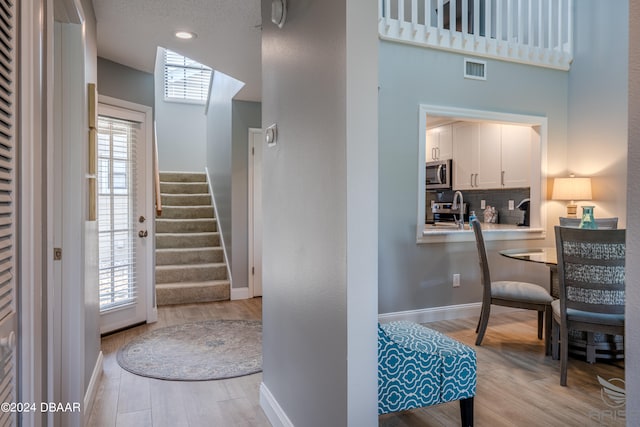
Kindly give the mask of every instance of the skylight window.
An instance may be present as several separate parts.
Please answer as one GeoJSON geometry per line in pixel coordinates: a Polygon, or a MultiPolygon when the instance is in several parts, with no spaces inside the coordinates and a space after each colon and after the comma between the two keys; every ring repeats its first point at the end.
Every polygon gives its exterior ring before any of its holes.
{"type": "Polygon", "coordinates": [[[166,101],[171,101],[204,104],[207,100],[212,69],[198,62],[165,48],[164,53],[164,97],[166,101]]]}

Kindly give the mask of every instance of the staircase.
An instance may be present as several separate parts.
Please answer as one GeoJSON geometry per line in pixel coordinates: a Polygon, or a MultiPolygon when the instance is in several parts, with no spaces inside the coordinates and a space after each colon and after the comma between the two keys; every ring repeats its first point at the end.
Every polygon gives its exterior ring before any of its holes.
{"type": "Polygon", "coordinates": [[[225,300],[230,299],[230,285],[227,275],[227,269],[211,198],[204,173],[160,172],[160,184],[163,216],[156,218],[156,287],[157,305],[181,304],[225,300]]]}

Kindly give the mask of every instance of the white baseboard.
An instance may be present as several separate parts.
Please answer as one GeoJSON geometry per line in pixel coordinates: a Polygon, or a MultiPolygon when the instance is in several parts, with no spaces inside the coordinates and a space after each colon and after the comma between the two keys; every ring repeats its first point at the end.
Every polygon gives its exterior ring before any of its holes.
{"type": "Polygon", "coordinates": [[[86,393],[84,399],[84,425],[88,425],[88,422],[98,389],[99,383],[103,373],[103,355],[102,351],[100,351],[97,358],[86,393]]]}
{"type": "MultiPolygon", "coordinates": [[[[474,303],[455,305],[397,312],[378,314],[378,321],[381,323],[387,323],[393,321],[398,321],[403,320],[418,323],[427,323],[445,320],[451,320],[468,317],[479,317],[481,308],[481,302],[474,303]]],[[[503,313],[510,312],[517,309],[507,307],[491,306],[491,313],[503,313]]]]}
{"type": "Polygon", "coordinates": [[[241,287],[239,288],[231,288],[230,291],[230,299],[232,300],[236,300],[247,299],[251,298],[248,287],[241,287]]]}
{"type": "Polygon", "coordinates": [[[260,405],[267,417],[273,427],[294,427],[293,423],[289,419],[272,394],[264,383],[261,383],[260,388],[260,405]]]}

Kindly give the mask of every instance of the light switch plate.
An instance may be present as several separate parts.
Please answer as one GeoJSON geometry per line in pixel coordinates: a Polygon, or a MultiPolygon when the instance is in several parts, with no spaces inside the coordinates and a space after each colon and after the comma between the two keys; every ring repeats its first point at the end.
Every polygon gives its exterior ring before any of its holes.
{"type": "Polygon", "coordinates": [[[508,203],[508,209],[510,210],[514,210],[514,200],[509,200],[508,203]]]}
{"type": "Polygon", "coordinates": [[[272,124],[272,125],[266,128],[264,136],[265,142],[266,142],[268,147],[272,147],[276,145],[277,143],[277,139],[278,135],[277,130],[277,124],[272,124]]]}
{"type": "Polygon", "coordinates": [[[486,202],[485,200],[481,200],[481,201],[480,205],[481,209],[485,209],[486,207],[486,202]]]}

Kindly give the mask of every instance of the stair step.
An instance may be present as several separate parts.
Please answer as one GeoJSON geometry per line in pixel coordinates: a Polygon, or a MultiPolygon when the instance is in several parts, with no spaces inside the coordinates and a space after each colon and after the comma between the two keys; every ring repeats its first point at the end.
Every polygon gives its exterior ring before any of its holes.
{"type": "Polygon", "coordinates": [[[157,219],[175,219],[198,218],[214,218],[214,210],[211,205],[199,206],[163,206],[162,215],[157,219]]]}
{"type": "Polygon", "coordinates": [[[207,183],[195,182],[160,182],[160,190],[162,194],[201,194],[208,193],[209,189],[207,183]]]}
{"type": "Polygon", "coordinates": [[[212,218],[199,218],[195,219],[156,219],[156,233],[182,233],[205,232],[217,232],[217,221],[212,218]]]}
{"type": "Polygon", "coordinates": [[[220,246],[220,236],[218,232],[204,232],[200,233],[156,233],[156,249],[173,248],[188,248],[211,247],[216,247],[220,246]]]}
{"type": "Polygon", "coordinates": [[[206,174],[198,172],[160,172],[160,182],[206,182],[206,174]]]}
{"type": "Polygon", "coordinates": [[[208,193],[204,194],[191,194],[187,195],[181,194],[165,194],[161,193],[161,201],[163,206],[184,206],[207,205],[211,205],[211,197],[208,193]]]}
{"type": "Polygon", "coordinates": [[[230,285],[228,280],[216,280],[214,281],[184,283],[174,283],[158,284],[156,287],[156,301],[158,305],[184,304],[226,300],[230,300],[230,285]]]}
{"type": "Polygon", "coordinates": [[[179,265],[168,265],[156,266],[156,284],[184,282],[195,282],[211,280],[227,280],[227,274],[226,265],[223,263],[211,263],[207,264],[179,265]]]}
{"type": "Polygon", "coordinates": [[[224,262],[224,254],[222,248],[202,247],[204,248],[178,248],[156,249],[156,266],[165,265],[212,263],[219,263],[224,262]]]}

